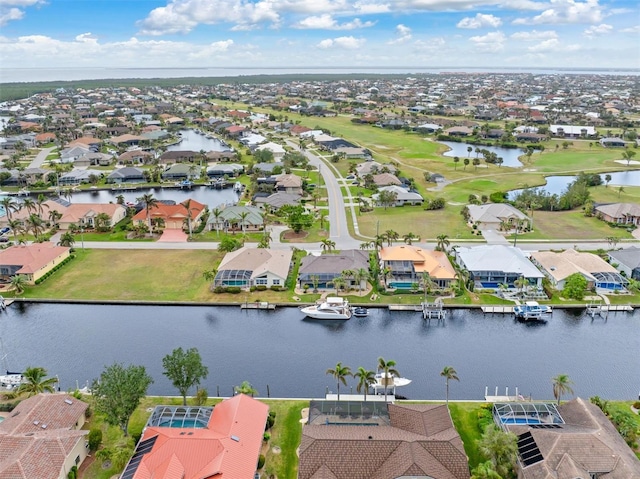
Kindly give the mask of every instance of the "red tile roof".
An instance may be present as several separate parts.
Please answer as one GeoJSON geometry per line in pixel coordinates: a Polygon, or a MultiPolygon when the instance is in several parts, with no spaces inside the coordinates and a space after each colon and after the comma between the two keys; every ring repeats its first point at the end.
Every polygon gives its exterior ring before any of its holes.
{"type": "MultiPolygon", "coordinates": [[[[158,203],[157,206],[151,208],[149,212],[151,218],[162,218],[166,220],[171,219],[182,219],[187,218],[188,214],[185,204],[190,200],[185,200],[184,202],[174,205],[167,205],[163,203],[158,203]]],[[[191,200],[189,206],[191,210],[191,215],[193,219],[197,218],[199,216],[206,206],[205,205],[194,200],[191,200]]],[[[144,208],[133,217],[133,221],[146,221],[146,209],[144,208]]]]}
{"type": "Polygon", "coordinates": [[[28,245],[16,245],[0,251],[0,265],[22,266],[16,274],[31,274],[38,271],[55,259],[65,254],[69,251],[69,247],[57,246],[52,243],[36,243],[28,245]]]}
{"type": "Polygon", "coordinates": [[[207,428],[182,428],[148,427],[144,432],[141,442],[155,436],[156,440],[151,451],[144,455],[134,475],[134,479],[148,479],[157,477],[187,479],[199,479],[213,477],[220,479],[253,479],[263,438],[264,428],[268,412],[268,406],[248,396],[240,394],[215,406],[207,428]]]}

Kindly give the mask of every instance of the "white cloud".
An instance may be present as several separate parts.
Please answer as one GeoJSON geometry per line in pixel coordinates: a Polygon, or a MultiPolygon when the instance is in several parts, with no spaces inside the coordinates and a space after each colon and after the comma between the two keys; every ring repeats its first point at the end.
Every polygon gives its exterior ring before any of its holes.
{"type": "Polygon", "coordinates": [[[599,25],[594,25],[587,28],[583,33],[586,37],[591,38],[602,35],[610,34],[613,30],[613,26],[608,24],[601,24],[599,25]]]}
{"type": "Polygon", "coordinates": [[[636,25],[636,26],[628,28],[623,28],[625,29],[619,30],[623,33],[640,33],[640,25],[636,25]]]}
{"type": "Polygon", "coordinates": [[[505,35],[499,31],[495,31],[482,36],[473,36],[468,39],[474,43],[477,50],[483,52],[496,53],[502,51],[504,48],[504,43],[506,39],[505,35]]]}
{"type": "Polygon", "coordinates": [[[550,30],[542,31],[533,30],[526,32],[518,32],[514,33],[509,37],[515,40],[528,41],[532,41],[548,39],[554,39],[558,37],[557,31],[550,30]]]}
{"type": "Polygon", "coordinates": [[[22,19],[24,15],[24,11],[17,8],[10,8],[8,9],[0,9],[0,26],[5,26],[8,22],[22,19]]]}
{"type": "Polygon", "coordinates": [[[580,46],[575,44],[561,45],[559,40],[556,38],[550,38],[539,43],[528,47],[527,50],[532,53],[542,53],[551,52],[549,53],[557,52],[560,50],[570,52],[579,50],[580,46]]]}
{"type": "Polygon", "coordinates": [[[352,36],[345,36],[332,39],[325,39],[321,41],[317,44],[318,48],[325,49],[335,48],[352,50],[357,49],[364,45],[364,43],[367,41],[363,39],[358,39],[352,36]]]}
{"type": "Polygon", "coordinates": [[[496,28],[502,24],[501,19],[491,14],[487,14],[477,13],[475,17],[466,17],[460,20],[456,26],[463,29],[476,29],[485,27],[496,28]]]}
{"type": "Polygon", "coordinates": [[[396,27],[397,38],[388,42],[391,45],[396,44],[400,44],[404,43],[408,41],[412,38],[412,29],[402,24],[398,24],[396,27]]]}
{"type": "Polygon", "coordinates": [[[338,30],[349,30],[372,27],[376,23],[371,21],[362,22],[358,17],[351,21],[340,24],[329,14],[325,14],[318,16],[310,16],[293,25],[294,28],[301,29],[315,29],[338,30]]]}
{"type": "Polygon", "coordinates": [[[577,0],[550,0],[550,8],[544,10],[541,14],[528,19],[524,18],[515,19],[512,23],[515,24],[579,24],[583,23],[590,24],[601,22],[604,16],[603,9],[599,4],[599,0],[587,0],[583,1],[577,0]]]}

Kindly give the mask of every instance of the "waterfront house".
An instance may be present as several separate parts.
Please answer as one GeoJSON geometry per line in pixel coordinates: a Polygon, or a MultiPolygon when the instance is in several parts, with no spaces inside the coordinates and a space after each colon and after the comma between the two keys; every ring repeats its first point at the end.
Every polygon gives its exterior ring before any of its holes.
{"type": "Polygon", "coordinates": [[[81,401],[67,394],[39,394],[21,401],[4,421],[0,422],[0,450],[4,452],[0,458],[0,477],[15,479],[67,479],[72,467],[80,467],[88,453],[86,437],[88,431],[82,429],[88,404],[81,401]]]}
{"type": "Polygon", "coordinates": [[[410,289],[415,284],[420,285],[424,282],[423,275],[428,275],[429,279],[439,288],[447,288],[458,277],[445,252],[424,249],[413,245],[385,246],[379,252],[380,265],[381,271],[387,271],[385,279],[387,285],[392,288],[410,289]]]}
{"type": "MultiPolygon", "coordinates": [[[[312,289],[326,290],[334,287],[333,280],[338,277],[341,277],[343,271],[351,271],[355,273],[361,270],[368,271],[369,265],[369,252],[360,250],[343,250],[338,254],[308,255],[302,258],[300,264],[297,281],[300,288],[308,287],[312,289]]],[[[356,280],[355,274],[346,279],[348,288],[366,289],[367,279],[356,280]]]]}
{"type": "Polygon", "coordinates": [[[187,150],[182,151],[167,151],[163,153],[159,158],[159,163],[164,164],[173,163],[192,162],[197,159],[199,154],[193,151],[187,150]]]}
{"type": "Polygon", "coordinates": [[[576,398],[557,407],[558,416],[553,423],[533,424],[502,424],[504,429],[515,434],[518,438],[518,479],[561,478],[571,479],[575,478],[640,479],[640,462],[615,428],[610,419],[595,405],[581,398],[576,398]]]}
{"type": "Polygon", "coordinates": [[[62,262],[69,256],[70,248],[56,245],[52,243],[47,242],[45,243],[35,243],[27,245],[14,245],[0,251],[0,282],[9,283],[14,276],[19,275],[23,276],[28,284],[35,284],[36,281],[62,262]]]}
{"type": "Polygon", "coordinates": [[[153,154],[150,152],[142,150],[132,150],[126,152],[117,157],[119,163],[124,164],[147,164],[152,162],[154,158],[153,154]]]}
{"type": "Polygon", "coordinates": [[[108,175],[106,179],[106,183],[120,184],[125,183],[142,183],[146,181],[144,173],[142,169],[134,167],[125,167],[121,168],[118,168],[108,175]]]}
{"type": "Polygon", "coordinates": [[[173,181],[189,179],[199,178],[200,170],[197,164],[189,163],[176,163],[167,168],[162,174],[162,179],[168,181],[173,181]]]}
{"type": "Polygon", "coordinates": [[[254,479],[261,449],[268,412],[268,406],[244,394],[240,394],[222,401],[213,407],[156,406],[142,434],[132,457],[127,464],[121,477],[129,479],[168,478],[192,479],[217,478],[254,479]]]}
{"type": "Polygon", "coordinates": [[[410,205],[414,206],[422,204],[424,200],[422,196],[415,191],[411,191],[407,188],[396,185],[392,185],[388,186],[385,186],[378,189],[378,193],[373,194],[371,197],[376,204],[380,205],[379,198],[382,191],[387,191],[395,193],[395,201],[392,206],[401,206],[410,205]]]}
{"type": "Polygon", "coordinates": [[[470,477],[469,468],[462,441],[454,427],[446,404],[392,404],[372,402],[355,402],[311,401],[309,419],[303,427],[299,455],[298,479],[330,478],[335,479],[386,479],[409,478],[465,479],[470,477]]]}
{"type": "Polygon", "coordinates": [[[640,280],[640,247],[636,246],[631,247],[619,250],[609,251],[608,254],[609,259],[613,266],[620,272],[625,274],[627,278],[631,278],[636,280],[640,280]]]}
{"type": "Polygon", "coordinates": [[[455,257],[460,267],[468,271],[470,279],[474,281],[475,289],[497,289],[501,283],[510,288],[515,288],[514,282],[519,279],[524,278],[530,286],[540,289],[544,275],[537,269],[519,248],[505,245],[481,245],[472,247],[456,247],[454,251],[455,257]]]}
{"type": "Polygon", "coordinates": [[[467,205],[467,209],[469,214],[468,225],[477,225],[480,230],[509,231],[515,228],[520,221],[530,225],[530,218],[526,215],[516,208],[506,203],[493,203],[481,205],[467,205]]]}
{"type": "Polygon", "coordinates": [[[287,194],[303,195],[302,183],[303,184],[302,178],[294,174],[282,174],[275,177],[275,189],[280,192],[289,193],[287,194]]]}
{"type": "Polygon", "coordinates": [[[263,212],[258,208],[253,206],[235,205],[233,206],[227,206],[222,209],[217,217],[212,211],[207,221],[207,226],[210,231],[218,230],[229,231],[229,230],[236,231],[240,230],[253,232],[262,230],[264,226],[263,212]]]}
{"type": "Polygon", "coordinates": [[[291,265],[293,254],[292,250],[280,250],[264,248],[256,248],[244,247],[238,250],[227,253],[220,264],[214,282],[214,286],[237,286],[248,289],[252,286],[277,287],[284,287],[291,265]]]}
{"type": "MultiPolygon", "coordinates": [[[[200,220],[207,206],[194,200],[186,200],[181,203],[171,205],[159,202],[158,204],[150,208],[149,213],[152,223],[155,220],[162,220],[166,229],[181,229],[187,225],[187,218],[191,215],[191,223],[193,228],[200,220]],[[189,208],[187,212],[187,201],[189,208]]],[[[147,218],[147,209],[143,207],[132,219],[133,224],[146,224],[147,218]]]]}
{"type": "Polygon", "coordinates": [[[578,273],[585,277],[588,288],[594,288],[610,292],[623,290],[628,282],[615,268],[597,255],[585,252],[580,252],[569,249],[562,252],[540,251],[531,253],[531,259],[549,279],[555,288],[560,290],[564,288],[566,279],[573,274],[578,273]]]}
{"type": "Polygon", "coordinates": [[[633,226],[640,226],[640,204],[632,203],[614,203],[610,204],[603,204],[595,207],[595,215],[600,219],[607,222],[633,226]]]}
{"type": "Polygon", "coordinates": [[[268,142],[255,147],[255,151],[267,150],[272,152],[273,156],[275,162],[281,162],[286,152],[286,150],[280,145],[273,142],[268,142]]]}
{"type": "Polygon", "coordinates": [[[208,178],[222,178],[226,177],[233,178],[244,172],[244,166],[236,163],[221,163],[210,166],[206,169],[208,178]]]}
{"type": "Polygon", "coordinates": [[[69,186],[73,186],[77,185],[90,183],[94,179],[99,180],[105,172],[100,170],[80,169],[75,169],[60,176],[58,180],[59,185],[69,186]]]}

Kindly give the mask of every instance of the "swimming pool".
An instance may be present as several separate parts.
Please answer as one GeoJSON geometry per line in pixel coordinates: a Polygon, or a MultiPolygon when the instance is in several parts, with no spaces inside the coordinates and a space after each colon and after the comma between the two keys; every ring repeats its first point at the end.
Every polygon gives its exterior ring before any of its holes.
{"type": "Polygon", "coordinates": [[[391,288],[402,289],[414,289],[414,285],[415,286],[419,284],[416,282],[390,282],[389,285],[391,288]]]}
{"type": "Polygon", "coordinates": [[[173,420],[162,422],[157,425],[160,427],[183,428],[204,428],[208,425],[202,421],[191,419],[173,419],[173,420]]]}
{"type": "Polygon", "coordinates": [[[531,417],[500,417],[502,424],[541,424],[541,421],[539,419],[531,417]]]}

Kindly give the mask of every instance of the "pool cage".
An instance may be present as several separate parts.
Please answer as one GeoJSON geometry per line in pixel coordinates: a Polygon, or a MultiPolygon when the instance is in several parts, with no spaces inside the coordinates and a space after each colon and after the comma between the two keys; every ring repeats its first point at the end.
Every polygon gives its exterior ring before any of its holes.
{"type": "Polygon", "coordinates": [[[214,286],[232,286],[247,287],[251,286],[251,278],[253,271],[249,270],[242,270],[231,269],[227,270],[222,270],[217,273],[214,280],[214,286]]]}
{"type": "Polygon", "coordinates": [[[504,429],[511,425],[535,426],[536,428],[545,427],[556,428],[565,422],[559,413],[555,404],[551,403],[510,402],[508,403],[496,403],[493,407],[493,413],[494,422],[499,426],[504,429]]]}
{"type": "Polygon", "coordinates": [[[333,282],[335,278],[340,276],[340,274],[330,273],[307,273],[299,275],[299,284],[302,289],[306,284],[310,289],[314,289],[314,281],[317,281],[317,289],[327,289],[333,287],[333,282]]]}
{"type": "Polygon", "coordinates": [[[370,426],[389,425],[390,421],[387,403],[380,401],[340,401],[312,400],[310,403],[308,424],[343,425],[365,425],[370,426]]]}
{"type": "Polygon", "coordinates": [[[145,427],[161,427],[184,428],[206,428],[208,424],[214,407],[194,406],[156,406],[145,427]]]}

